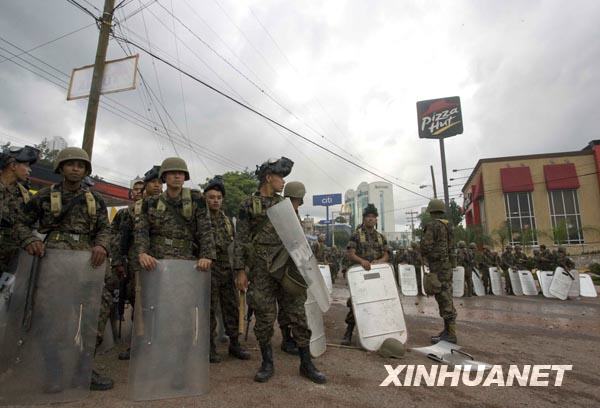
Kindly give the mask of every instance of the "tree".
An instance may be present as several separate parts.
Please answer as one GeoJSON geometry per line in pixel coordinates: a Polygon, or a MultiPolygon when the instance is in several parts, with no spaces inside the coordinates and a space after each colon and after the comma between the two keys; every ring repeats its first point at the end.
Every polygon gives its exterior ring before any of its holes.
{"type": "MultiPolygon", "coordinates": [[[[248,196],[255,192],[258,187],[258,180],[253,172],[247,170],[241,172],[237,171],[227,172],[222,175],[224,182],[226,192],[223,204],[223,209],[226,214],[231,217],[237,217],[241,203],[248,196]]],[[[200,185],[203,190],[210,179],[207,179],[206,182],[200,185]]]]}
{"type": "Polygon", "coordinates": [[[53,149],[50,147],[50,143],[46,137],[39,144],[35,144],[34,147],[40,151],[40,154],[38,163],[47,167],[52,167],[55,160],[59,152],[59,149],[53,149]]]}
{"type": "Polygon", "coordinates": [[[469,226],[465,228],[461,225],[460,225],[454,229],[454,238],[455,242],[464,241],[468,244],[472,242],[476,243],[478,246],[489,245],[493,244],[493,239],[489,235],[484,232],[482,227],[478,225],[469,226]]]}
{"type": "Polygon", "coordinates": [[[510,241],[511,236],[510,231],[510,229],[507,221],[504,221],[501,226],[492,232],[492,234],[496,236],[498,239],[497,241],[501,244],[502,250],[503,252],[505,247],[510,241]]]}
{"type": "Polygon", "coordinates": [[[462,209],[456,202],[454,199],[450,201],[449,207],[449,211],[446,217],[451,224],[455,227],[462,223],[464,216],[462,209]]]}

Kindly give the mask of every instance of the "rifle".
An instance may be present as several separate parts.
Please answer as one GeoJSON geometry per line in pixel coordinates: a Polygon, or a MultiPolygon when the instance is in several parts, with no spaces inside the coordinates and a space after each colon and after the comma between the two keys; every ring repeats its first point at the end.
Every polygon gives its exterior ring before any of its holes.
{"type": "Polygon", "coordinates": [[[32,262],[30,270],[25,303],[24,316],[22,322],[22,328],[24,332],[28,332],[31,328],[34,306],[34,302],[35,292],[37,288],[37,284],[39,277],[39,257],[34,256],[32,262]]]}
{"type": "Polygon", "coordinates": [[[238,334],[243,334],[247,331],[245,330],[246,304],[246,294],[244,291],[240,291],[239,298],[239,302],[238,325],[238,334]]]}
{"type": "Polygon", "coordinates": [[[252,308],[250,307],[248,307],[246,315],[246,322],[245,329],[244,340],[247,341],[248,339],[249,329],[252,317],[252,315],[254,312],[252,308]]]}

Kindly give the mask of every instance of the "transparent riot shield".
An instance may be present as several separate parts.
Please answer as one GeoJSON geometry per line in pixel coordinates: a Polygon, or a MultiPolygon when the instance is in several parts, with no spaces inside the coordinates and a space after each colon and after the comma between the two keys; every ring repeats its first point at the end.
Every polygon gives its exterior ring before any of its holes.
{"type": "Polygon", "coordinates": [[[323,313],[319,307],[311,292],[307,290],[307,299],[305,303],[305,310],[308,326],[311,331],[310,345],[309,346],[312,357],[318,357],[326,351],[326,341],[324,324],[323,319],[323,313]]]}
{"type": "Polygon", "coordinates": [[[485,290],[480,272],[475,268],[473,268],[472,277],[473,284],[473,288],[475,295],[480,296],[484,296],[486,295],[485,290]]]}
{"type": "Polygon", "coordinates": [[[3,272],[0,276],[0,343],[1,341],[1,335],[5,332],[8,319],[8,311],[10,304],[11,298],[14,290],[14,286],[15,278],[14,273],[3,272]]]}
{"type": "Polygon", "coordinates": [[[333,290],[333,286],[330,267],[331,266],[327,265],[319,264],[319,269],[322,275],[327,288],[330,295],[332,294],[333,290]]]}
{"type": "Polygon", "coordinates": [[[267,214],[272,224],[289,254],[308,286],[308,291],[312,292],[313,296],[324,314],[330,308],[331,299],[325,281],[320,271],[315,257],[307,240],[297,215],[294,210],[289,199],[285,200],[271,207],[267,210],[267,214]]]}
{"type": "Polygon", "coordinates": [[[96,341],[97,327],[104,276],[105,265],[93,269],[90,262],[91,253],[87,251],[47,249],[44,258],[34,258],[22,251],[19,256],[14,285],[7,311],[6,328],[0,340],[0,405],[24,405],[83,400],[89,393],[93,357],[96,341]]]}
{"type": "Polygon", "coordinates": [[[388,264],[373,264],[370,271],[366,271],[360,266],[354,266],[347,271],[347,278],[352,300],[352,305],[358,331],[359,341],[363,348],[370,351],[377,351],[386,338],[395,338],[404,344],[407,339],[407,331],[402,308],[395,283],[392,267],[388,264]]]}
{"type": "Polygon", "coordinates": [[[464,267],[460,266],[453,268],[452,274],[453,272],[453,297],[462,297],[464,294],[464,286],[465,272],[464,267]]]}
{"type": "Polygon", "coordinates": [[[413,265],[403,264],[398,264],[398,268],[400,281],[401,293],[405,296],[417,296],[418,292],[418,284],[417,284],[415,267],[413,265]]]}
{"type": "Polygon", "coordinates": [[[521,285],[522,290],[524,295],[529,296],[537,296],[539,292],[532,275],[529,270],[519,270],[518,272],[519,278],[521,285]]]}
{"type": "Polygon", "coordinates": [[[544,297],[549,298],[556,298],[549,291],[550,286],[553,278],[554,272],[552,271],[541,271],[539,270],[535,273],[537,273],[538,279],[539,280],[541,289],[544,297]]]}
{"type": "Polygon", "coordinates": [[[568,297],[575,298],[580,296],[580,284],[579,273],[577,270],[573,269],[570,272],[574,279],[573,283],[570,288],[568,295],[568,297]]]}
{"type": "Polygon", "coordinates": [[[511,268],[509,268],[508,272],[511,285],[513,292],[514,295],[518,296],[522,296],[523,294],[523,289],[521,285],[521,282],[518,271],[511,268]]]}
{"type": "Polygon", "coordinates": [[[142,270],[136,283],[136,297],[131,355],[129,370],[129,395],[135,401],[161,399],[206,394],[209,389],[209,349],[210,273],[197,270],[194,261],[184,260],[164,259],[158,261],[157,267],[153,271],[142,270]]]}
{"type": "Polygon", "coordinates": [[[579,273],[580,285],[580,293],[582,297],[597,297],[597,292],[593,282],[590,275],[583,273],[579,273]]]}
{"type": "Polygon", "coordinates": [[[569,295],[570,290],[572,285],[574,281],[574,276],[568,271],[567,271],[561,267],[557,267],[554,273],[549,289],[549,293],[555,297],[565,301],[569,295]]]}
{"type": "Polygon", "coordinates": [[[493,294],[499,296],[504,294],[502,283],[501,271],[496,267],[490,267],[489,269],[491,289],[493,294]]]}

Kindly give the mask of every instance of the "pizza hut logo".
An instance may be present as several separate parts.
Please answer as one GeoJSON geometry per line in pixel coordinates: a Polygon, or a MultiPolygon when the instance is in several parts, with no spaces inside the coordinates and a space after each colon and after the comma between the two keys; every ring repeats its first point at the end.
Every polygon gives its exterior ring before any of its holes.
{"type": "Polygon", "coordinates": [[[460,104],[460,99],[457,97],[418,102],[417,106],[419,122],[419,136],[422,138],[438,138],[451,136],[462,133],[463,129],[462,124],[462,118],[460,104]]]}

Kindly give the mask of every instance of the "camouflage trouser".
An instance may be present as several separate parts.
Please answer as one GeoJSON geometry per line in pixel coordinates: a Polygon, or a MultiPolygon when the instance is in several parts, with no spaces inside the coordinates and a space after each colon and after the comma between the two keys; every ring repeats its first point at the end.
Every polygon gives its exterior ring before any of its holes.
{"type": "Polygon", "coordinates": [[[238,336],[238,319],[239,309],[237,292],[234,285],[234,281],[232,271],[227,265],[217,262],[213,264],[211,275],[211,302],[210,319],[211,341],[215,341],[217,324],[216,312],[220,306],[221,313],[223,320],[225,332],[230,339],[238,336]]]}
{"type": "Polygon", "coordinates": [[[277,320],[280,328],[286,327],[291,328],[294,322],[303,311],[303,315],[305,319],[305,305],[307,298],[306,294],[303,296],[298,296],[294,297],[289,295],[282,290],[278,299],[278,306],[279,308],[277,316],[277,320]]]}
{"type": "Polygon", "coordinates": [[[485,294],[487,294],[491,293],[491,284],[490,277],[489,266],[485,265],[487,266],[483,266],[479,269],[482,276],[483,284],[485,290],[485,294]]]}
{"type": "Polygon", "coordinates": [[[349,325],[355,326],[356,323],[355,318],[353,312],[352,306],[352,302],[351,298],[352,297],[348,298],[346,304],[349,309],[345,319],[345,323],[349,325]]]}
{"type": "Polygon", "coordinates": [[[441,284],[441,292],[435,295],[436,302],[438,303],[439,313],[444,320],[450,323],[454,323],[456,319],[456,311],[453,304],[452,273],[452,269],[444,267],[439,267],[430,264],[430,271],[436,274],[441,284]]]}
{"type": "Polygon", "coordinates": [[[505,279],[505,289],[507,294],[509,295],[513,295],[512,285],[508,269],[502,271],[505,279]]]}
{"type": "Polygon", "coordinates": [[[465,279],[465,296],[472,296],[473,294],[473,285],[472,274],[472,270],[471,266],[464,266],[465,274],[464,281],[465,279]]]}
{"type": "Polygon", "coordinates": [[[420,264],[415,264],[414,266],[415,268],[416,278],[418,290],[418,293],[423,294],[422,274],[421,273],[422,265],[420,264]]]}
{"type": "Polygon", "coordinates": [[[113,309],[114,291],[119,288],[119,283],[118,278],[110,265],[110,262],[107,262],[104,284],[102,291],[100,310],[98,320],[96,347],[97,347],[102,343],[105,330],[111,314],[111,310],[113,309]]]}
{"type": "Polygon", "coordinates": [[[254,332],[259,344],[264,345],[269,344],[274,332],[274,323],[277,317],[279,303],[280,313],[285,313],[284,324],[290,327],[293,337],[299,347],[309,347],[311,332],[308,326],[304,306],[306,295],[304,295],[304,299],[294,298],[284,291],[280,283],[269,273],[268,263],[257,256],[255,264],[249,274],[250,283],[248,293],[249,304],[254,310],[256,318],[254,332]]]}

